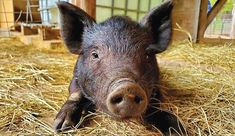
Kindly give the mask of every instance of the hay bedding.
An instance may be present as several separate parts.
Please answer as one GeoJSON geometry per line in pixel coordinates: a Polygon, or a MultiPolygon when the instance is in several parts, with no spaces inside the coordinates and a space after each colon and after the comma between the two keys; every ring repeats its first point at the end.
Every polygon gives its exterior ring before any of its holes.
{"type": "MultiPolygon", "coordinates": [[[[167,92],[167,101],[161,105],[166,110],[171,110],[181,118],[188,130],[190,135],[235,135],[235,45],[217,45],[219,46],[197,45],[190,46],[186,41],[181,43],[174,43],[168,51],[158,56],[161,72],[162,91],[167,92]]],[[[25,46],[16,39],[5,39],[0,39],[0,130],[0,134],[11,135],[58,135],[51,129],[51,124],[55,115],[67,97],[68,93],[67,88],[72,75],[73,66],[77,57],[70,54],[63,48],[54,50],[42,49],[36,49],[32,46],[25,46]]],[[[123,121],[116,121],[104,114],[98,112],[93,116],[89,115],[91,119],[90,124],[84,128],[67,132],[66,134],[71,135],[75,134],[82,135],[159,135],[159,133],[147,130],[146,127],[135,120],[123,121]]]]}

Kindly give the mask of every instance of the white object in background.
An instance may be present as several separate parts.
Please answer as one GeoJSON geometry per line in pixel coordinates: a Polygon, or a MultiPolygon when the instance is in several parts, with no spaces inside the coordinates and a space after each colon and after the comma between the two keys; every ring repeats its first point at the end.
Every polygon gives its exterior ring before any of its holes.
{"type": "Polygon", "coordinates": [[[232,17],[232,25],[231,23],[232,27],[230,34],[230,37],[233,39],[235,39],[235,4],[233,4],[232,17]]]}

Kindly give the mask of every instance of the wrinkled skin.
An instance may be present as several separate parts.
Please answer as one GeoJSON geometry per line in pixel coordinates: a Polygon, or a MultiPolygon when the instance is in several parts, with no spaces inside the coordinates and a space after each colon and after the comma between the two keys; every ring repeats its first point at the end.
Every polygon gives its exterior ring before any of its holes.
{"type": "Polygon", "coordinates": [[[117,16],[112,17],[99,24],[82,10],[68,3],[64,2],[58,3],[61,16],[61,28],[62,36],[70,52],[79,55],[74,71],[74,75],[69,88],[70,96],[57,115],[54,124],[55,130],[64,130],[75,126],[79,121],[81,117],[89,111],[94,111],[98,109],[107,113],[116,118],[125,119],[142,116],[145,122],[153,125],[161,130],[165,134],[169,133],[169,128],[172,128],[180,133],[184,133],[183,128],[177,117],[170,113],[153,108],[153,104],[158,106],[162,99],[162,95],[158,88],[159,84],[159,71],[155,54],[160,53],[167,49],[171,36],[171,19],[170,19],[173,3],[169,1],[150,11],[139,23],[132,21],[129,17],[117,16]]]}

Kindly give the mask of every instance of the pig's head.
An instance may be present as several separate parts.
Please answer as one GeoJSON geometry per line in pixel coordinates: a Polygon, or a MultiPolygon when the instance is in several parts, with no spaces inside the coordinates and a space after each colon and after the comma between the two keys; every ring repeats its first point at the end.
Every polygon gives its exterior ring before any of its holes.
{"type": "Polygon", "coordinates": [[[150,11],[139,23],[131,20],[130,18],[121,16],[114,16],[99,24],[82,10],[70,4],[63,2],[58,4],[61,15],[61,28],[62,36],[69,50],[73,53],[79,55],[77,63],[75,67],[74,76],[76,80],[75,84],[82,92],[84,96],[96,104],[97,108],[106,112],[114,117],[125,118],[138,116],[145,112],[150,99],[151,94],[155,90],[158,83],[159,73],[155,54],[160,53],[166,49],[170,41],[171,35],[171,18],[172,2],[167,2],[160,6],[150,11]]]}

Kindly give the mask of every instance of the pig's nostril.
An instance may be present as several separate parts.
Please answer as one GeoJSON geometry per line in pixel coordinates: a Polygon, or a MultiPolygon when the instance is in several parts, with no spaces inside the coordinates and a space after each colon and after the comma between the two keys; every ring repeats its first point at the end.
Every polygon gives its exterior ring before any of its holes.
{"type": "Polygon", "coordinates": [[[123,101],[123,97],[119,96],[112,98],[111,101],[112,104],[117,104],[123,101]]]}
{"type": "Polygon", "coordinates": [[[106,102],[106,106],[108,111],[113,115],[119,118],[123,118],[140,116],[146,110],[148,102],[147,94],[146,93],[139,84],[133,82],[125,81],[120,84],[119,84],[112,86],[114,88],[111,88],[110,92],[107,97],[106,102]]]}
{"type": "Polygon", "coordinates": [[[135,96],[134,101],[138,104],[142,101],[142,97],[138,96],[135,96]]]}

